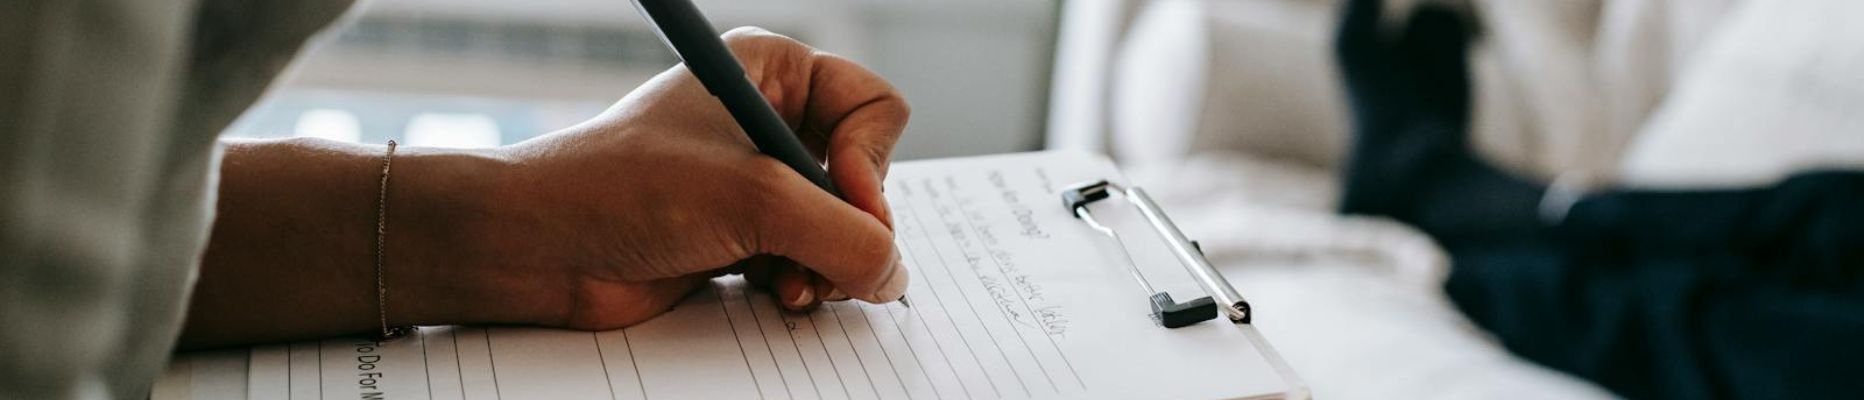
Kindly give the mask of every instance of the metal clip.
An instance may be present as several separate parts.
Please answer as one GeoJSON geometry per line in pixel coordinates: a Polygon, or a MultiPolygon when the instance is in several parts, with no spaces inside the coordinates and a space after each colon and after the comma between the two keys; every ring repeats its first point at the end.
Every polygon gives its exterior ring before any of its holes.
{"type": "Polygon", "coordinates": [[[1089,226],[1113,239],[1124,258],[1131,274],[1146,293],[1156,321],[1167,328],[1181,327],[1214,318],[1220,309],[1233,323],[1251,323],[1250,306],[1205,258],[1200,246],[1195,242],[1188,240],[1141,188],[1121,186],[1102,180],[1071,187],[1061,193],[1063,204],[1076,217],[1086,222],[1089,226]],[[1109,198],[1115,193],[1135,206],[1158,234],[1165,238],[1177,259],[1197,280],[1209,295],[1183,303],[1174,302],[1168,293],[1156,291],[1142,273],[1119,234],[1094,218],[1086,205],[1109,198]]]}

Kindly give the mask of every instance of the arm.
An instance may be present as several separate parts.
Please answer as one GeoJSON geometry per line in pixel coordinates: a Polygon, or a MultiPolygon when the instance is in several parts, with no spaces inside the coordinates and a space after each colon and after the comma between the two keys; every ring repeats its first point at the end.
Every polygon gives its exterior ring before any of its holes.
{"type": "MultiPolygon", "coordinates": [[[[183,336],[182,348],[368,332],[379,325],[375,301],[374,240],[379,176],[385,147],[346,144],[317,140],[229,142],[223,160],[216,219],[183,336]]],[[[476,234],[486,228],[470,225],[491,206],[492,178],[510,168],[491,151],[428,150],[404,147],[396,155],[389,195],[388,268],[392,313],[396,323],[528,322],[517,318],[528,313],[484,301],[534,291],[539,277],[493,276],[487,268],[468,268],[476,234]]]]}
{"type": "MultiPolygon", "coordinates": [[[[722,108],[679,66],[659,75],[589,122],[516,145],[477,151],[402,148],[395,158],[388,195],[387,280],[390,324],[506,323],[589,329],[617,329],[652,318],[719,273],[743,270],[793,309],[807,309],[824,300],[892,301],[905,291],[907,278],[894,245],[881,187],[891,149],[907,120],[906,102],[885,81],[854,64],[765,31],[739,29],[725,35],[752,78],[822,159],[847,200],[837,199],[751,147],[722,108]]],[[[375,199],[384,148],[303,140],[231,143],[224,160],[217,218],[182,339],[184,349],[372,331],[378,327],[374,274],[375,199]]]]}

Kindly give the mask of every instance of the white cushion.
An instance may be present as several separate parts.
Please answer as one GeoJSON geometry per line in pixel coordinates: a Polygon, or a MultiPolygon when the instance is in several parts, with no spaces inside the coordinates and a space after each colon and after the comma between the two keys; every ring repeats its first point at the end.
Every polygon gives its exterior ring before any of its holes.
{"type": "Polygon", "coordinates": [[[1334,10],[1330,2],[1300,1],[1226,1],[1166,0],[1151,3],[1138,18],[1116,58],[1111,99],[1113,153],[1129,165],[1167,161],[1203,151],[1234,151],[1309,165],[1330,166],[1336,163],[1346,142],[1344,108],[1332,65],[1329,41],[1334,10]]]}
{"type": "Polygon", "coordinates": [[[1672,93],[1627,152],[1622,171],[1624,181],[1633,185],[1663,187],[1741,186],[1762,185],[1808,168],[1864,168],[1864,71],[1864,26],[1853,17],[1864,16],[1864,2],[1850,0],[1749,2],[1736,8],[1730,22],[1711,38],[1672,93]]]}

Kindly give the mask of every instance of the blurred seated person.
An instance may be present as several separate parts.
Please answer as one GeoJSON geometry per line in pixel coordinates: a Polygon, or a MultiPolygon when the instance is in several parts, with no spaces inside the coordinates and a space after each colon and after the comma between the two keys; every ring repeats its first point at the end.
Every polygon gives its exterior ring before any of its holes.
{"type": "Polygon", "coordinates": [[[1453,269],[1444,289],[1464,313],[1519,356],[1587,379],[1632,398],[1831,398],[1864,394],[1858,375],[1864,354],[1864,172],[1836,170],[1802,171],[1771,185],[1737,189],[1607,189],[1584,193],[1572,188],[1532,181],[1499,169],[1472,152],[1468,139],[1471,111],[1468,48],[1475,35],[1464,13],[1436,3],[1423,4],[1405,18],[1384,18],[1380,0],[1350,0],[1345,8],[1335,45],[1353,116],[1354,139],[1341,206],[1343,213],[1389,217],[1413,225],[1437,240],[1451,255],[1453,269]]]}

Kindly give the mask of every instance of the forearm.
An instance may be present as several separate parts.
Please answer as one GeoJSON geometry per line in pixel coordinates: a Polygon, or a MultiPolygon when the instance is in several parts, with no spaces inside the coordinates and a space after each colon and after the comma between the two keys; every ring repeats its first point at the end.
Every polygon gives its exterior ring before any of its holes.
{"type": "MultiPolygon", "coordinates": [[[[519,324],[588,329],[619,329],[657,316],[719,274],[750,269],[754,283],[772,288],[788,309],[801,310],[844,296],[877,302],[898,299],[909,282],[886,220],[884,197],[879,190],[892,146],[904,128],[910,110],[895,89],[869,70],[787,38],[756,29],[735,29],[725,39],[759,87],[778,88],[774,106],[802,127],[833,128],[811,146],[828,161],[830,176],[853,205],[827,193],[778,162],[758,154],[700,82],[678,67],[654,77],[602,114],[582,124],[521,143],[482,152],[403,148],[396,157],[387,193],[386,312],[389,324],[519,324]],[[797,265],[745,265],[740,262],[758,255],[780,256],[797,265]]],[[[299,140],[230,144],[222,166],[217,216],[181,342],[187,348],[365,333],[381,328],[376,299],[375,232],[383,147],[299,140]]]]}
{"type": "MultiPolygon", "coordinates": [[[[377,304],[375,243],[380,176],[385,148],[310,140],[229,143],[223,160],[216,219],[195,290],[180,346],[192,348],[369,332],[380,328],[377,304]]],[[[478,268],[473,251],[488,233],[477,226],[496,191],[493,177],[502,168],[499,159],[484,153],[403,148],[397,152],[387,196],[386,276],[390,324],[517,322],[524,306],[524,299],[499,299],[500,307],[485,307],[490,299],[530,283],[522,276],[500,276],[495,268],[478,268]]]]}

